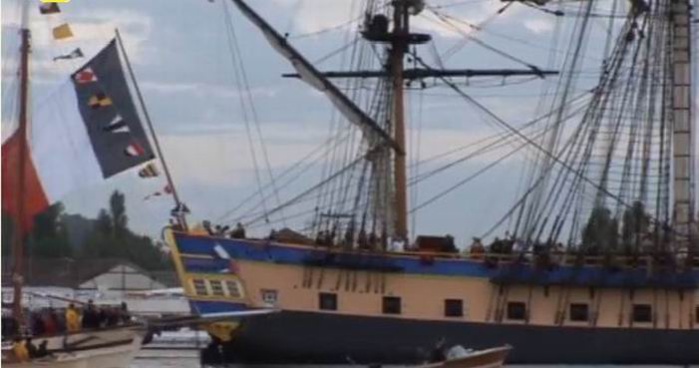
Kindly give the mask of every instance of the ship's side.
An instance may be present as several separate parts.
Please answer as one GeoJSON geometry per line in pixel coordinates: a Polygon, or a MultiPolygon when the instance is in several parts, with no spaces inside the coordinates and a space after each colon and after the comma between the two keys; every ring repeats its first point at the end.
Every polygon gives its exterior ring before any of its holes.
{"type": "Polygon", "coordinates": [[[506,344],[514,345],[509,361],[515,363],[591,364],[598,363],[640,364],[680,364],[699,363],[699,337],[699,270],[663,271],[657,266],[621,267],[613,270],[597,265],[573,266],[561,258],[544,266],[529,262],[486,262],[480,259],[449,258],[430,255],[344,252],[322,248],[274,243],[267,240],[241,240],[175,233],[172,241],[173,255],[187,296],[193,309],[203,314],[253,308],[278,308],[280,313],[246,319],[223,346],[228,361],[268,363],[413,363],[425,357],[439,340],[476,349],[506,344]]]}

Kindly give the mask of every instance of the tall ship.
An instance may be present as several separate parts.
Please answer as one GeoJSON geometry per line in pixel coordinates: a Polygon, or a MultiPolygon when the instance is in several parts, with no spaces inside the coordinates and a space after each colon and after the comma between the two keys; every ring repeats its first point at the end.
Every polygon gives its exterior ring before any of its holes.
{"type": "MultiPolygon", "coordinates": [[[[506,344],[513,346],[510,362],[533,364],[699,364],[699,246],[696,213],[695,23],[690,0],[585,1],[562,3],[543,1],[501,2],[499,14],[517,6],[532,7],[571,24],[559,30],[560,62],[543,68],[526,63],[519,69],[452,69],[426,61],[432,37],[410,26],[426,11],[435,19],[456,21],[441,11],[449,8],[421,0],[360,0],[359,35],[350,44],[352,69],[335,71],[321,70],[293,46],[293,39],[278,31],[244,0],[231,1],[295,72],[285,76],[299,79],[328,98],[346,124],[328,143],[327,162],[320,181],[274,207],[259,201],[229,225],[187,226],[185,207],[177,197],[176,218],[165,232],[183,288],[193,310],[201,315],[272,307],[280,312],[248,318],[214,336],[226,361],[243,363],[408,364],[420,361],[439,342],[479,349],[506,344]],[[514,185],[519,194],[490,230],[461,252],[452,236],[416,234],[410,217],[420,206],[409,193],[421,180],[468,159],[485,156],[489,163],[476,176],[512,156],[523,158],[521,180],[489,182],[490,191],[514,185]],[[501,132],[443,166],[417,173],[411,159],[406,130],[413,112],[407,108],[407,90],[437,84],[462,100],[501,132]],[[546,78],[550,84],[536,119],[521,125],[511,124],[471,96],[463,80],[483,77],[546,78]],[[268,227],[269,217],[284,211],[287,218],[305,216],[306,222],[297,228],[279,228],[255,237],[252,229],[268,227]],[[590,59],[596,61],[596,81],[581,93],[580,85],[590,59]],[[589,36],[603,22],[604,38],[589,36]]],[[[462,26],[455,29],[467,39],[483,25],[462,26]]],[[[446,218],[460,213],[440,213],[446,218]]]]}

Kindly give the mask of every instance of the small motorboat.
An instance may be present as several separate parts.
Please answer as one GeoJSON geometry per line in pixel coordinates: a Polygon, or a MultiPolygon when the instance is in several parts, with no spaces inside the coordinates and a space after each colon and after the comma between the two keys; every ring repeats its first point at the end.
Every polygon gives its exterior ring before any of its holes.
{"type": "Polygon", "coordinates": [[[510,345],[506,345],[482,350],[464,349],[460,344],[449,349],[446,354],[446,358],[440,361],[427,363],[416,366],[420,368],[497,368],[503,366],[508,355],[512,348],[510,345]]]}

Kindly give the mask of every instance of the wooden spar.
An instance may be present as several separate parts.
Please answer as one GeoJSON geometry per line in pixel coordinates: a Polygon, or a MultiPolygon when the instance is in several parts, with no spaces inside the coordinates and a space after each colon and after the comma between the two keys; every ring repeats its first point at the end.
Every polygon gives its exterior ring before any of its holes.
{"type": "Polygon", "coordinates": [[[691,23],[691,3],[687,0],[672,0],[670,4],[670,18],[671,30],[670,34],[672,71],[671,76],[671,111],[672,131],[674,144],[673,151],[673,167],[674,211],[673,220],[676,234],[675,251],[682,249],[686,252],[691,245],[692,254],[697,251],[696,239],[692,239],[695,224],[693,190],[694,182],[693,177],[694,153],[692,148],[694,137],[694,132],[692,110],[692,82],[691,23]]]}
{"type": "Polygon", "coordinates": [[[166,161],[147,109],[141,92],[124,46],[119,30],[115,28],[116,37],[120,50],[124,57],[124,60],[136,93],[139,103],[144,114],[145,119],[159,159],[161,161],[168,185],[171,190],[176,205],[177,213],[176,217],[180,225],[184,230],[188,229],[184,212],[179,210],[183,207],[166,161]]]}
{"type": "Polygon", "coordinates": [[[22,311],[22,298],[24,254],[24,235],[25,228],[24,224],[26,215],[26,195],[25,191],[26,185],[26,172],[25,168],[27,159],[28,147],[27,143],[28,107],[29,72],[30,32],[26,25],[21,31],[20,88],[20,98],[19,125],[17,133],[19,137],[19,165],[17,195],[17,217],[15,220],[15,232],[13,242],[13,255],[14,267],[12,279],[13,285],[13,316],[21,325],[23,324],[22,311]]]}
{"type": "MultiPolygon", "coordinates": [[[[425,68],[410,68],[402,70],[404,79],[408,81],[429,78],[454,77],[463,77],[467,78],[476,77],[499,76],[505,77],[510,76],[538,76],[542,78],[548,75],[558,75],[559,71],[549,70],[513,69],[447,69],[425,68]]],[[[328,71],[320,73],[327,78],[387,78],[392,75],[387,70],[360,70],[358,71],[328,71]]],[[[281,75],[286,78],[300,78],[299,73],[286,73],[281,75]]]]}
{"type": "Polygon", "coordinates": [[[409,33],[409,15],[406,0],[394,1],[394,27],[390,53],[390,68],[393,92],[392,97],[393,137],[399,148],[394,152],[395,220],[394,237],[406,241],[408,240],[407,198],[405,136],[404,105],[404,91],[403,60],[408,46],[405,35],[409,33]]]}

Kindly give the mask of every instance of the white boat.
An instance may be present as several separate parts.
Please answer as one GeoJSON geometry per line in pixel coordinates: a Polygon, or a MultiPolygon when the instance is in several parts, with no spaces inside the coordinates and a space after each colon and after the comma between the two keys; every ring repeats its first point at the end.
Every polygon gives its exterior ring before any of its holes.
{"type": "Polygon", "coordinates": [[[153,335],[152,341],[143,349],[150,350],[197,350],[203,348],[211,342],[211,338],[207,332],[194,330],[187,328],[183,328],[176,331],[163,331],[153,335]]]}
{"type": "Polygon", "coordinates": [[[421,368],[498,368],[503,366],[508,355],[512,347],[508,345],[482,350],[467,350],[459,346],[454,347],[450,349],[445,360],[438,362],[424,364],[419,366],[421,368]]]}

